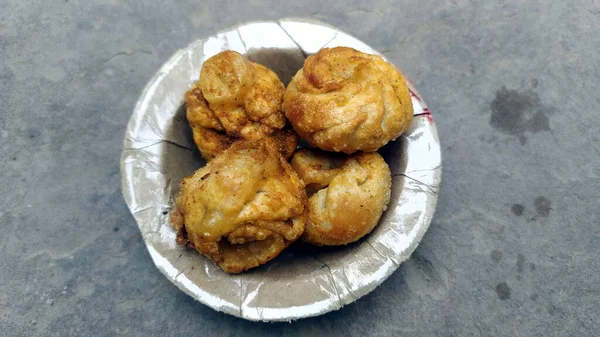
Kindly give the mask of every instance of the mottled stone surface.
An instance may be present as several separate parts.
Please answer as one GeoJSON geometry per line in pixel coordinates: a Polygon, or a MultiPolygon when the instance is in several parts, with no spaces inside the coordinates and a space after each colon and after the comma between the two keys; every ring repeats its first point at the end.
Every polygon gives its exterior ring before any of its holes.
{"type": "Polygon", "coordinates": [[[361,1],[306,1],[287,4],[279,1],[147,1],[105,0],[27,1],[3,0],[0,12],[0,167],[0,336],[149,336],[186,335],[257,336],[261,335],[398,336],[594,336],[600,329],[600,97],[600,1],[582,1],[379,1],[368,4],[361,1]],[[309,17],[327,22],[366,41],[404,69],[426,99],[435,116],[443,147],[443,185],[437,212],[430,229],[412,258],[371,294],[337,312],[292,323],[265,324],[248,322],[213,311],[179,291],[154,267],[120,193],[119,159],[125,126],[139,93],[156,70],[174,51],[195,40],[242,21],[290,16],[309,17]]]}

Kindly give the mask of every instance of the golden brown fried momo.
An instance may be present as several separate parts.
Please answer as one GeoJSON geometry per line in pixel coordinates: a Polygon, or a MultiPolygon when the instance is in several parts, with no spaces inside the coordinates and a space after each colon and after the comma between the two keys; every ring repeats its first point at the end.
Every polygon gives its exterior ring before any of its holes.
{"type": "Polygon", "coordinates": [[[409,125],[413,116],[411,97],[405,81],[398,70],[378,56],[363,53],[348,47],[323,48],[318,53],[307,58],[302,69],[294,76],[285,93],[283,107],[286,115],[296,132],[313,146],[329,151],[344,152],[349,154],[359,150],[366,152],[372,152],[398,137],[409,125]]]}
{"type": "Polygon", "coordinates": [[[391,188],[391,175],[388,165],[378,153],[367,153],[359,152],[349,156],[338,157],[321,151],[304,149],[296,152],[292,160],[292,165],[306,185],[308,190],[315,193],[310,196],[308,201],[310,214],[303,236],[303,240],[316,245],[341,245],[356,241],[373,230],[390,200],[391,188]]]}
{"type": "Polygon", "coordinates": [[[274,258],[287,246],[302,235],[308,217],[307,196],[303,185],[297,174],[279,152],[276,144],[268,139],[256,141],[238,141],[192,175],[182,180],[176,206],[171,215],[171,222],[177,233],[177,243],[187,244],[214,261],[227,272],[236,273],[258,266],[274,258]]]}
{"type": "Polygon", "coordinates": [[[208,59],[203,65],[199,80],[185,95],[187,118],[193,131],[194,141],[205,159],[210,160],[231,146],[236,140],[255,140],[273,136],[279,144],[283,144],[284,156],[289,159],[298,142],[297,136],[290,130],[284,130],[286,120],[282,110],[283,95],[285,88],[275,73],[262,65],[249,61],[240,54],[233,51],[224,51],[208,59]]]}

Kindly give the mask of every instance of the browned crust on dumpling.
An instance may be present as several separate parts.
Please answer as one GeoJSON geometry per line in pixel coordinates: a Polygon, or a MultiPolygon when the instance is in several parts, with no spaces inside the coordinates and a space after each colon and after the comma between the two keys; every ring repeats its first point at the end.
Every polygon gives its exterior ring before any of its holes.
{"type": "Polygon", "coordinates": [[[312,194],[308,201],[310,213],[305,231],[302,237],[304,241],[317,245],[341,245],[353,242],[358,240],[373,230],[390,201],[391,189],[391,175],[388,165],[378,153],[367,153],[359,152],[348,156],[340,157],[316,150],[303,149],[296,152],[292,160],[292,165],[306,184],[307,188],[312,194]]]}
{"type": "MultiPolygon", "coordinates": [[[[278,142],[284,141],[288,142],[281,148],[286,149],[296,146],[299,138],[289,130],[283,132],[287,137],[277,137],[287,124],[282,108],[283,96],[285,88],[275,73],[262,65],[249,61],[240,54],[233,51],[224,51],[208,59],[203,65],[199,80],[185,95],[187,117],[193,132],[194,140],[204,158],[210,160],[228,148],[235,142],[239,140],[255,140],[270,137],[278,138],[278,142]]],[[[291,156],[288,150],[285,155],[291,156]]]]}
{"type": "Polygon", "coordinates": [[[171,214],[171,222],[177,233],[177,244],[186,244],[213,260],[227,272],[238,273],[265,263],[275,257],[286,247],[303,233],[308,216],[307,198],[304,186],[297,174],[279,152],[277,145],[272,139],[253,141],[238,141],[222,153],[192,175],[182,180],[175,207],[171,214]]]}
{"type": "Polygon", "coordinates": [[[366,54],[348,47],[323,48],[318,53],[307,58],[304,65],[293,78],[285,93],[283,108],[295,131],[313,146],[330,151],[352,153],[357,151],[372,152],[398,137],[409,125],[413,116],[413,109],[409,90],[404,79],[397,69],[377,55],[366,54]]]}

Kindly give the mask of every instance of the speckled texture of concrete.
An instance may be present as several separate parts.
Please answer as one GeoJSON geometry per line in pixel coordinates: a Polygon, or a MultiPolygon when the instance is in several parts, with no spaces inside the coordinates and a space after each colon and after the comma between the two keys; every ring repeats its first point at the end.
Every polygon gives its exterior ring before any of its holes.
{"type": "Polygon", "coordinates": [[[0,206],[0,336],[235,336],[286,335],[368,336],[596,336],[600,330],[600,102],[600,1],[465,1],[378,1],[368,4],[358,1],[310,1],[286,3],[278,1],[169,1],[97,0],[25,1],[2,0],[0,15],[0,206]],[[443,189],[432,226],[412,258],[371,294],[337,312],[292,323],[253,323],[212,311],[181,292],[155,269],[120,193],[119,159],[124,129],[141,90],[162,63],[179,47],[243,21],[287,17],[309,17],[327,22],[366,41],[401,66],[423,94],[435,116],[443,146],[443,189]]]}

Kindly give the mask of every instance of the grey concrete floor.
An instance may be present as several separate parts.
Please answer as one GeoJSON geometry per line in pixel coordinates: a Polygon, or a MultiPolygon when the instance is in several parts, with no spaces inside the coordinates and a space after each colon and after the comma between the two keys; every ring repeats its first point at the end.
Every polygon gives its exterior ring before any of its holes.
{"type": "Polygon", "coordinates": [[[600,325],[600,1],[477,1],[457,0],[435,1],[300,1],[292,2],[268,1],[0,0],[0,240],[0,336],[252,336],[256,335],[399,336],[598,336],[600,325]],[[371,294],[336,312],[292,323],[263,324],[249,322],[213,311],[181,292],[155,269],[120,192],[119,159],[125,126],[142,88],[162,63],[179,48],[228,26],[253,19],[274,19],[290,16],[309,17],[327,22],[366,41],[398,64],[417,85],[435,116],[443,146],[443,188],[434,222],[413,257],[371,294]]]}

